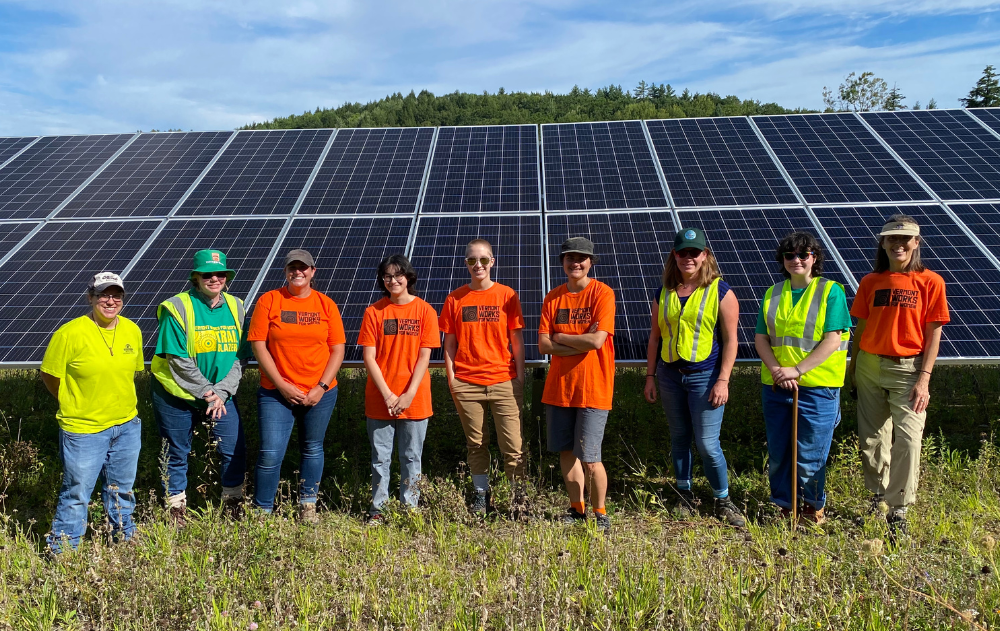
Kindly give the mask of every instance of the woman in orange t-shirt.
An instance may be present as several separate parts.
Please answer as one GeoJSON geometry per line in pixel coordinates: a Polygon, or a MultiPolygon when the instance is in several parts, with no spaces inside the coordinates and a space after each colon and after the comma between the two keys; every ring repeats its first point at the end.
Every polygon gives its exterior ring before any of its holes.
{"type": "Polygon", "coordinates": [[[856,388],[859,431],[866,488],[871,492],[870,513],[881,515],[883,501],[888,505],[887,521],[892,533],[906,533],[906,509],[914,502],[918,482],[921,444],[929,396],[929,381],[938,352],[942,325],[949,321],[944,281],[940,275],[925,269],[920,258],[920,231],[917,222],[909,215],[895,214],[881,229],[874,271],[862,279],[850,312],[858,320],[848,372],[856,388]]]}
{"type": "Polygon", "coordinates": [[[372,503],[369,509],[369,522],[375,524],[382,522],[381,507],[387,499],[391,460],[394,442],[398,442],[398,457],[400,465],[400,501],[411,507],[417,507],[419,492],[416,485],[421,475],[422,449],[429,418],[432,414],[430,379],[428,371],[431,349],[441,347],[437,313],[429,304],[415,295],[417,275],[406,256],[395,254],[384,259],[378,267],[377,284],[385,296],[365,310],[357,344],[363,347],[363,360],[368,373],[365,397],[365,409],[368,435],[372,446],[372,503]]]}
{"type": "Polygon", "coordinates": [[[297,249],[289,252],[285,260],[286,286],[263,294],[256,303],[248,333],[261,373],[258,401],[259,428],[261,445],[255,472],[255,505],[268,513],[272,510],[280,478],[280,470],[293,427],[298,424],[301,459],[299,500],[302,520],[315,523],[318,488],[324,465],[324,438],[338,395],[336,375],[344,358],[346,338],[339,309],[331,298],[311,288],[316,269],[313,256],[305,250],[297,249]]]}

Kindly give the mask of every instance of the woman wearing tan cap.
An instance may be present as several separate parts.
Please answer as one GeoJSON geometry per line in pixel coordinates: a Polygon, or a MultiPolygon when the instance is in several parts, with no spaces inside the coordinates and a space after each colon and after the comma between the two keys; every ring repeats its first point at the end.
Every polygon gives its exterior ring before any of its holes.
{"type": "Polygon", "coordinates": [[[862,278],[850,312],[858,320],[848,372],[857,390],[859,431],[866,488],[872,493],[870,508],[872,514],[880,513],[883,501],[890,507],[886,518],[892,533],[906,533],[906,510],[915,500],[919,474],[921,442],[929,396],[929,383],[938,352],[942,325],[949,321],[944,279],[921,264],[920,252],[921,238],[918,223],[909,215],[897,214],[889,218],[880,233],[873,272],[862,278]]]}

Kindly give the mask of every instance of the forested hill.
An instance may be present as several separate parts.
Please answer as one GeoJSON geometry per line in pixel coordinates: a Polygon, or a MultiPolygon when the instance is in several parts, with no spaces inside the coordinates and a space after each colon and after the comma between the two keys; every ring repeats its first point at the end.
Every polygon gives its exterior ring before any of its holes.
{"type": "Polygon", "coordinates": [[[244,129],[269,129],[468,125],[569,122],[793,113],[809,111],[802,109],[788,109],[773,103],[764,103],[711,93],[701,94],[684,91],[678,95],[669,85],[648,86],[643,82],[632,91],[623,90],[620,86],[610,86],[593,91],[575,87],[568,94],[505,92],[502,88],[496,93],[475,94],[458,92],[437,96],[426,90],[404,96],[400,92],[368,104],[351,103],[332,109],[321,109],[248,125],[244,129]]]}

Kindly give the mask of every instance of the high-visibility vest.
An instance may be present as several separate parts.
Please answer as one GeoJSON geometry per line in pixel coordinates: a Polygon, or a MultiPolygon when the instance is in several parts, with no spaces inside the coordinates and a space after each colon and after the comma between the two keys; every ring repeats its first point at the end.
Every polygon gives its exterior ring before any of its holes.
{"type": "MultiPolygon", "coordinates": [[[[814,277],[794,307],[790,280],[786,280],[771,287],[765,293],[763,307],[771,348],[781,367],[794,367],[819,345],[825,335],[825,322],[827,314],[827,301],[833,287],[840,284],[822,277],[814,277]]],[[[799,385],[807,387],[842,387],[844,383],[847,353],[849,347],[850,331],[846,330],[841,333],[841,343],[837,350],[820,365],[803,374],[798,380],[799,385]]],[[[773,385],[773,379],[769,370],[762,366],[761,372],[762,382],[767,385],[773,385]]]]}
{"type": "MultiPolygon", "coordinates": [[[[186,334],[188,358],[195,359],[198,353],[194,306],[189,292],[183,292],[168,299],[159,305],[157,309],[157,319],[161,317],[163,310],[169,312],[177,321],[186,334]]],[[[151,372],[168,393],[183,399],[195,400],[194,396],[183,389],[176,383],[169,368],[166,358],[155,355],[151,363],[151,372]]],[[[222,293],[227,305],[234,319],[238,336],[242,340],[242,328],[245,315],[245,308],[242,300],[227,293],[222,293]]]]}
{"type": "Polygon", "coordinates": [[[659,298],[658,320],[662,341],[661,357],[665,363],[670,363],[682,359],[692,362],[699,362],[708,358],[712,351],[715,326],[718,318],[719,300],[718,286],[720,279],[716,278],[708,287],[699,287],[689,295],[683,309],[676,291],[663,288],[659,298]]]}

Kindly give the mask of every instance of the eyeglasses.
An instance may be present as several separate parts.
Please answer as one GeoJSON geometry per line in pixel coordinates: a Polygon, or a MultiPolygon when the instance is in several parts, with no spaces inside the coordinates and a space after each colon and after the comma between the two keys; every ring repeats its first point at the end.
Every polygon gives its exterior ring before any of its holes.
{"type": "Polygon", "coordinates": [[[783,257],[785,261],[792,261],[796,259],[806,260],[814,254],[810,251],[802,253],[796,252],[783,252],[783,257]]]}
{"type": "Polygon", "coordinates": [[[383,282],[387,284],[394,280],[398,282],[405,278],[405,274],[401,272],[397,272],[396,274],[385,274],[381,277],[383,282]]]}
{"type": "Polygon", "coordinates": [[[201,273],[200,276],[202,280],[209,280],[213,278],[220,278],[224,280],[227,278],[226,272],[210,272],[206,273],[201,273]]]}
{"type": "Polygon", "coordinates": [[[474,266],[478,263],[484,267],[488,266],[491,261],[491,257],[466,257],[465,260],[466,264],[471,267],[474,266]]]}
{"type": "Polygon", "coordinates": [[[286,273],[303,272],[309,270],[310,266],[306,265],[303,263],[293,263],[286,266],[286,273]]]}
{"type": "Polygon", "coordinates": [[[692,248],[686,248],[675,252],[676,255],[681,258],[697,258],[703,251],[692,248]]]}
{"type": "Polygon", "coordinates": [[[107,303],[114,302],[123,302],[124,296],[120,294],[113,294],[103,293],[96,296],[99,302],[103,302],[107,303]]]}

